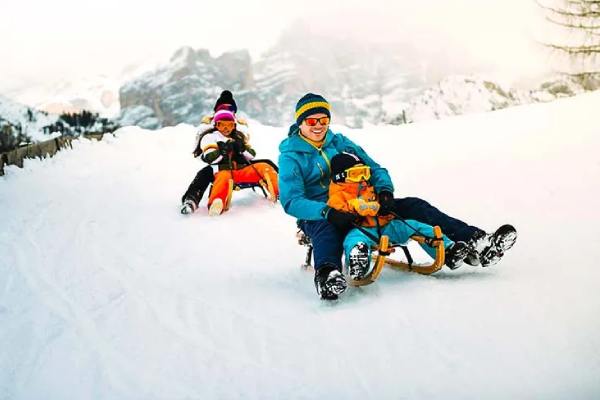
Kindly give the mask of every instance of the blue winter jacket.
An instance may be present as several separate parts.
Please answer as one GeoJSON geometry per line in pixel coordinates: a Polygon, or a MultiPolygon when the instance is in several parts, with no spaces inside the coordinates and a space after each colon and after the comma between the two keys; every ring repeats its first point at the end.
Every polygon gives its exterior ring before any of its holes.
{"type": "Polygon", "coordinates": [[[386,169],[382,167],[369,157],[362,148],[343,135],[328,130],[322,147],[319,150],[300,137],[297,125],[292,125],[288,138],[282,141],[279,147],[280,153],[278,162],[279,168],[279,181],[280,201],[286,213],[302,220],[316,220],[323,219],[326,210],[331,171],[330,166],[330,161],[333,156],[342,152],[352,153],[360,157],[371,169],[371,182],[377,193],[383,190],[393,191],[393,185],[386,169]]]}

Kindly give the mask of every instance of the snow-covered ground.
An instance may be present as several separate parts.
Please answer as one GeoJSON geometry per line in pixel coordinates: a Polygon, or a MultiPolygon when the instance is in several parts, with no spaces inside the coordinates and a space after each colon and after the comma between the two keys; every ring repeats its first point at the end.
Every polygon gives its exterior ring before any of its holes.
{"type": "MultiPolygon", "coordinates": [[[[398,196],[421,196],[449,213],[490,231],[508,221],[519,229],[519,240],[500,265],[487,269],[466,266],[427,277],[387,270],[374,285],[350,290],[335,304],[318,300],[310,273],[299,269],[305,250],[295,242],[295,220],[251,190],[235,194],[232,209],[221,217],[208,218],[204,206],[190,218],[178,213],[180,196],[200,165],[191,155],[195,129],[185,125],[153,132],[129,127],[100,142],[76,141],[72,151],[62,151],[50,160],[27,160],[24,170],[9,166],[0,181],[0,399],[565,399],[591,399],[600,397],[600,271],[597,252],[600,247],[600,168],[598,123],[593,118],[600,108],[600,92],[559,101],[418,124],[344,131],[390,170],[398,196]]],[[[253,125],[252,141],[260,156],[276,159],[278,144],[287,130],[253,125]]]]}

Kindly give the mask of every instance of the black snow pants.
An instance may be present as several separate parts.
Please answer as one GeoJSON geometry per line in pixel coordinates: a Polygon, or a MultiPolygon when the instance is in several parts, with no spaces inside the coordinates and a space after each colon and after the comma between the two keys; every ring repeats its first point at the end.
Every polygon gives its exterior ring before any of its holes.
{"type": "Polygon", "coordinates": [[[481,229],[470,225],[458,219],[449,216],[433,206],[426,201],[415,197],[408,197],[406,198],[399,198],[395,199],[395,213],[404,219],[413,219],[433,226],[438,225],[444,234],[454,241],[461,241],[468,242],[476,232],[481,231],[481,229]]]}

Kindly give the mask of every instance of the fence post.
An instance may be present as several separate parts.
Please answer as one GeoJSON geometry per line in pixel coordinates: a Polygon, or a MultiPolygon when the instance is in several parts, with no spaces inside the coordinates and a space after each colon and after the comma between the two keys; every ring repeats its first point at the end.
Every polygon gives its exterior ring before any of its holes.
{"type": "Polygon", "coordinates": [[[0,176],[3,176],[4,174],[4,168],[6,157],[5,153],[0,153],[0,176]]]}

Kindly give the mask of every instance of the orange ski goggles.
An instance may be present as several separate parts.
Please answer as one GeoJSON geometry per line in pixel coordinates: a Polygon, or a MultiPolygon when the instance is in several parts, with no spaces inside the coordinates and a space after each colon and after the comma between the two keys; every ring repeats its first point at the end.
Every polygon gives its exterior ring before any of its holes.
{"type": "Polygon", "coordinates": [[[319,118],[305,118],[304,121],[307,126],[316,126],[318,122],[319,123],[323,126],[328,125],[330,121],[330,117],[323,117],[319,118]]]}
{"type": "Polygon", "coordinates": [[[221,120],[217,122],[216,123],[216,128],[220,130],[220,129],[224,129],[233,130],[235,126],[235,121],[225,120],[221,120]]]}
{"type": "Polygon", "coordinates": [[[369,180],[371,176],[370,167],[366,165],[355,166],[347,169],[344,172],[346,176],[345,177],[346,182],[358,182],[365,181],[369,180]]]}

